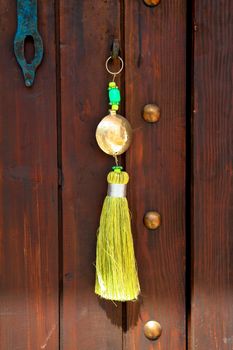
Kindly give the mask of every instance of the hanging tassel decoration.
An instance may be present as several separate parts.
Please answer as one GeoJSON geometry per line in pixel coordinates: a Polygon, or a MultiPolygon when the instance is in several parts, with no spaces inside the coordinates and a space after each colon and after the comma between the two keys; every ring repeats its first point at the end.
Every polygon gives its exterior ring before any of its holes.
{"type": "Polygon", "coordinates": [[[131,221],[127,198],[126,197],[126,188],[129,181],[129,176],[118,163],[117,156],[123,153],[129,148],[132,138],[132,129],[126,118],[116,113],[118,111],[120,102],[120,92],[114,80],[117,74],[119,74],[123,68],[123,60],[118,56],[122,65],[118,72],[111,72],[108,67],[109,57],[106,62],[106,68],[109,73],[113,75],[113,81],[110,82],[108,87],[109,101],[111,108],[108,115],[102,119],[97,128],[96,133],[96,139],[99,146],[104,152],[114,157],[117,165],[112,167],[112,171],[107,175],[108,188],[108,192],[103,204],[99,227],[97,234],[96,261],[96,274],[95,293],[101,297],[109,300],[120,301],[125,301],[136,300],[140,292],[140,288],[134,251],[133,239],[131,229],[131,221]]]}
{"type": "Polygon", "coordinates": [[[96,262],[96,280],[95,293],[106,299],[118,301],[123,301],[136,300],[140,291],[140,289],[137,272],[131,228],[131,222],[127,198],[126,197],[126,188],[129,180],[129,176],[127,172],[122,171],[122,167],[115,166],[112,171],[107,175],[108,187],[108,192],[103,205],[97,239],[96,262]]]}

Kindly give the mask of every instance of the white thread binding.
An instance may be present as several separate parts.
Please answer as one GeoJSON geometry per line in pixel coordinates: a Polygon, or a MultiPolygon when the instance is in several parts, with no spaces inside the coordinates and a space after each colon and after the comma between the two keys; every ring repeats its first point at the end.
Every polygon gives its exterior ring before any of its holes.
{"type": "Polygon", "coordinates": [[[108,190],[107,195],[113,197],[119,198],[126,197],[126,192],[127,184],[108,184],[108,190]]]}

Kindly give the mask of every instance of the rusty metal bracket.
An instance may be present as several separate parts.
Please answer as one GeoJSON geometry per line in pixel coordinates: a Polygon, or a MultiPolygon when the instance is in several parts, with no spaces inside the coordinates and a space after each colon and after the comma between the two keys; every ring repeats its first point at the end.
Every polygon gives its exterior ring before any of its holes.
{"type": "Polygon", "coordinates": [[[17,30],[14,41],[14,50],[17,61],[21,68],[24,76],[25,84],[28,87],[32,86],[35,78],[36,69],[40,64],[42,60],[43,56],[43,44],[42,39],[38,31],[37,0],[17,0],[17,30]],[[28,37],[32,37],[34,44],[35,53],[32,62],[27,62],[25,56],[25,39],[28,37]]]}

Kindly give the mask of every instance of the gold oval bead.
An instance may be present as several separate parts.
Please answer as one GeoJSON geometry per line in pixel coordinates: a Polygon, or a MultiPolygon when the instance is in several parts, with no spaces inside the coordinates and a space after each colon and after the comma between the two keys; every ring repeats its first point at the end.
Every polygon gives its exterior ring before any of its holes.
{"type": "Polygon", "coordinates": [[[102,151],[109,155],[116,156],[121,154],[125,152],[129,147],[131,143],[132,139],[132,129],[130,124],[127,119],[113,111],[111,111],[110,114],[103,118],[98,125],[96,131],[96,139],[98,144],[102,151]]]}

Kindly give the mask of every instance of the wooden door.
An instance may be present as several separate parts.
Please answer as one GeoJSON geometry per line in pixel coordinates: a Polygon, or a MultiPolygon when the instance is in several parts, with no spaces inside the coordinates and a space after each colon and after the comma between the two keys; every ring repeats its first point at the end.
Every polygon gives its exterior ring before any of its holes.
{"type": "Polygon", "coordinates": [[[232,267],[233,261],[232,216],[232,94],[232,24],[233,3],[229,0],[218,1],[214,0],[161,0],[157,6],[147,6],[143,0],[116,1],[62,0],[58,1],[38,0],[39,29],[43,38],[45,53],[33,87],[26,88],[13,52],[13,40],[16,29],[16,2],[0,0],[0,239],[1,246],[0,341],[0,350],[42,349],[51,350],[157,350],[231,350],[233,346],[233,290],[232,267]],[[128,198],[131,210],[134,242],[142,291],[139,300],[133,303],[114,303],[100,299],[94,294],[96,230],[106,189],[106,175],[113,164],[112,159],[99,150],[95,140],[95,128],[108,109],[106,90],[109,77],[105,69],[105,62],[115,38],[119,39],[125,68],[118,82],[123,98],[121,113],[128,118],[133,128],[133,144],[121,161],[130,175],[128,198]],[[162,334],[155,342],[144,335],[144,326],[150,319],[161,323],[162,334]],[[148,230],[142,221],[147,211],[157,211],[161,216],[161,225],[155,230],[148,230]],[[143,119],[143,107],[148,104],[156,104],[160,109],[160,120],[150,123],[143,119]]]}

